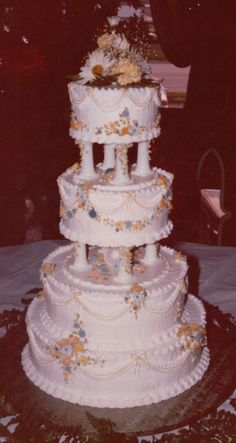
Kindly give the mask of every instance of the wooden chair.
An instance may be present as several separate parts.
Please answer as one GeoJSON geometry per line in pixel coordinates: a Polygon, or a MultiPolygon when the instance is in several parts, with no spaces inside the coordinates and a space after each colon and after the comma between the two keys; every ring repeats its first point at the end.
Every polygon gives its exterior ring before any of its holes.
{"type": "MultiPolygon", "coordinates": [[[[199,231],[199,241],[207,244],[220,245],[222,244],[222,234],[225,221],[231,217],[231,213],[224,207],[225,179],[225,171],[223,161],[219,153],[215,149],[211,148],[203,153],[199,162],[197,172],[197,182],[200,194],[201,202],[201,213],[199,231]],[[215,163],[219,172],[217,187],[211,188],[212,182],[211,177],[208,177],[206,165],[208,163],[208,168],[211,168],[211,164],[215,163]]],[[[213,174],[217,172],[213,168],[213,174]]],[[[216,183],[216,176],[214,179],[214,183],[216,183]]]]}

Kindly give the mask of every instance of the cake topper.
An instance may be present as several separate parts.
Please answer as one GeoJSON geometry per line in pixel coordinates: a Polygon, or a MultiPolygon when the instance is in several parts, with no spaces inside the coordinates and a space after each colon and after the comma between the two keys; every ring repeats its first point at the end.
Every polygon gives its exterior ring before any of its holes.
{"type": "Polygon", "coordinates": [[[97,48],[90,52],[87,57],[77,76],[73,76],[73,80],[77,80],[81,85],[100,86],[113,86],[118,87],[139,86],[145,86],[149,85],[158,86],[161,82],[153,79],[150,65],[145,57],[140,51],[136,50],[134,45],[129,42],[124,32],[118,32],[117,27],[119,24],[119,17],[108,17],[108,22],[103,33],[97,37],[97,48]]]}

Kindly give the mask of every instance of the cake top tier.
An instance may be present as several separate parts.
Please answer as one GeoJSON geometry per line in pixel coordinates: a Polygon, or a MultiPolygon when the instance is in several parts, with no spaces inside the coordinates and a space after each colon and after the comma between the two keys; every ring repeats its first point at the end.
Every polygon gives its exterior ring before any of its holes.
{"type": "Polygon", "coordinates": [[[84,86],[75,81],[69,84],[69,92],[72,111],[71,115],[70,134],[73,138],[81,142],[114,143],[130,143],[150,140],[158,136],[160,132],[159,125],[160,117],[158,111],[160,104],[158,92],[154,87],[126,88],[112,89],[84,86]]]}
{"type": "Polygon", "coordinates": [[[142,53],[129,43],[123,32],[118,32],[114,22],[117,17],[113,17],[111,23],[97,39],[97,47],[93,52],[89,53],[79,73],[68,85],[72,111],[71,118],[70,135],[77,141],[84,143],[97,143],[104,144],[131,143],[151,140],[159,135],[159,117],[158,108],[162,105],[159,95],[160,83],[153,79],[150,66],[142,53]]]}
{"type": "Polygon", "coordinates": [[[119,21],[119,17],[110,17],[104,31],[97,39],[97,48],[88,55],[83,66],[82,66],[78,75],[73,78],[73,80],[78,80],[81,85],[104,87],[115,87],[156,86],[160,84],[153,79],[150,65],[142,54],[140,49],[138,50],[128,41],[124,33],[117,32],[117,26],[119,21]]]}

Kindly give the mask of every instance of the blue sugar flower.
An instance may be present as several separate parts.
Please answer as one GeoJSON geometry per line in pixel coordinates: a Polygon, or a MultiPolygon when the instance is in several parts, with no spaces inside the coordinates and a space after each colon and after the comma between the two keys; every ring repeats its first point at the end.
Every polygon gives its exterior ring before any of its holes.
{"type": "Polygon", "coordinates": [[[94,219],[95,218],[97,217],[97,214],[94,208],[93,208],[88,212],[90,213],[88,213],[90,217],[94,219]]]}
{"type": "Polygon", "coordinates": [[[85,338],[86,336],[86,332],[82,329],[80,329],[79,334],[79,335],[81,338],[85,338]]]}
{"type": "Polygon", "coordinates": [[[197,333],[195,336],[196,340],[198,341],[202,340],[200,339],[202,338],[200,333],[197,333]]]}
{"type": "Polygon", "coordinates": [[[67,345],[62,348],[61,349],[61,353],[67,356],[71,354],[72,350],[72,346],[71,345],[67,345]]]}
{"type": "Polygon", "coordinates": [[[73,214],[74,216],[73,211],[69,210],[68,210],[67,213],[67,217],[69,218],[73,218],[73,214]]]}
{"type": "Polygon", "coordinates": [[[79,329],[80,327],[80,322],[74,322],[74,327],[75,329],[79,329]]]}
{"type": "Polygon", "coordinates": [[[114,171],[114,168],[107,168],[105,171],[106,174],[114,171]]]}
{"type": "Polygon", "coordinates": [[[80,193],[82,194],[79,194],[79,199],[80,201],[84,201],[85,199],[85,198],[84,194],[80,193]]]}
{"type": "Polygon", "coordinates": [[[130,228],[132,225],[132,221],[126,221],[125,224],[127,228],[130,228]]]}
{"type": "Polygon", "coordinates": [[[123,111],[121,111],[123,112],[119,114],[121,118],[122,117],[129,117],[129,111],[127,107],[125,107],[123,111]]]}
{"type": "Polygon", "coordinates": [[[92,255],[94,256],[91,256],[90,261],[91,264],[95,264],[99,261],[98,260],[96,255],[92,255]]]}
{"type": "Polygon", "coordinates": [[[138,127],[134,126],[132,128],[132,135],[134,135],[138,134],[138,127]]]}

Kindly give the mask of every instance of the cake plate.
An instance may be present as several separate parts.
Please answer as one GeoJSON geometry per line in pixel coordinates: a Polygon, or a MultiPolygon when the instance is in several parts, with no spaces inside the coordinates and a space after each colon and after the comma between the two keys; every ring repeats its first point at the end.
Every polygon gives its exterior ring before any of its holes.
{"type": "MultiPolygon", "coordinates": [[[[236,325],[229,314],[223,314],[214,306],[204,303],[207,311],[208,333],[208,342],[210,350],[211,360],[209,368],[201,380],[191,388],[178,396],[153,405],[121,409],[117,408],[96,408],[77,405],[57,399],[45,393],[35,386],[27,379],[21,366],[21,352],[24,345],[27,341],[26,329],[24,320],[26,308],[23,312],[19,310],[6,311],[0,314],[0,327],[5,329],[6,333],[0,340],[1,375],[0,384],[0,403],[1,423],[7,422],[8,427],[0,425],[0,436],[10,437],[6,441],[18,443],[33,442],[81,442],[121,442],[125,441],[138,442],[138,436],[153,436],[158,433],[166,432],[186,425],[190,425],[212,413],[225,400],[232,394],[236,384],[236,355],[235,351],[236,331],[236,325]]],[[[29,300],[23,299],[23,303],[28,304],[29,300]]],[[[227,423],[222,415],[222,423],[227,423]]],[[[37,287],[32,293],[39,292],[37,287]]]]}

